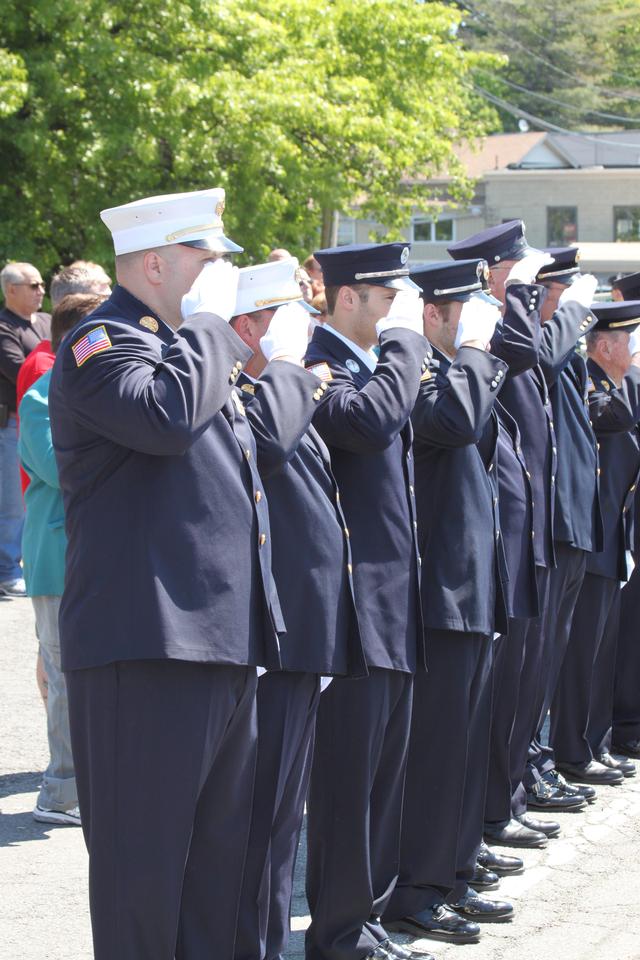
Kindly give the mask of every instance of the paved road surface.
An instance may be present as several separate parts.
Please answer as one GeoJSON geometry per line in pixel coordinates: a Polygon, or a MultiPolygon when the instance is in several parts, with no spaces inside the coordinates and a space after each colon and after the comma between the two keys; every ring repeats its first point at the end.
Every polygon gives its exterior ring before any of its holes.
{"type": "MultiPolygon", "coordinates": [[[[43,709],[39,701],[34,676],[36,645],[30,601],[0,599],[0,874],[0,960],[90,960],[92,954],[87,905],[86,854],[79,828],[50,826],[34,823],[31,814],[41,773],[46,764],[47,752],[43,709]]],[[[586,814],[563,814],[563,836],[543,850],[526,853],[526,873],[503,882],[499,895],[514,900],[518,914],[512,923],[485,926],[480,944],[463,947],[421,942],[441,960],[542,960],[640,960],[640,776],[620,787],[604,789],[586,814]]],[[[303,864],[301,855],[296,888],[291,958],[302,958],[304,930],[308,922],[303,883],[303,864]]]]}

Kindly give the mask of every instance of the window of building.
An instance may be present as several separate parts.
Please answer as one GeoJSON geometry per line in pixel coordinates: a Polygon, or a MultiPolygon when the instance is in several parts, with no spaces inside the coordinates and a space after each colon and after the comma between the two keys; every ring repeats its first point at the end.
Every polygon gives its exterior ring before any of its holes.
{"type": "Polygon", "coordinates": [[[622,242],[636,241],[640,241],[640,206],[630,206],[628,207],[614,207],[614,240],[622,242]]]}
{"type": "Polygon", "coordinates": [[[437,219],[422,217],[414,217],[412,220],[412,242],[452,242],[455,238],[455,222],[453,218],[444,216],[437,219]]]}
{"type": "Polygon", "coordinates": [[[560,246],[567,246],[578,241],[577,218],[577,207],[559,206],[557,207],[547,207],[547,243],[549,247],[560,246]]]}
{"type": "Polygon", "coordinates": [[[354,244],[356,241],[356,222],[352,219],[346,219],[341,216],[338,223],[337,238],[337,246],[354,244]]]}

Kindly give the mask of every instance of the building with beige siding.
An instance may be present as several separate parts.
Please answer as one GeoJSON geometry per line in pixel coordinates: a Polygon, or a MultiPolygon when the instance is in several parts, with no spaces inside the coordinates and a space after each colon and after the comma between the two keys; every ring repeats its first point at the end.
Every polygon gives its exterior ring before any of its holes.
{"type": "MultiPolygon", "coordinates": [[[[430,262],[447,259],[446,246],[487,227],[510,219],[521,218],[525,221],[528,240],[536,247],[579,244],[584,268],[596,273],[605,285],[609,275],[640,270],[640,131],[625,131],[620,133],[574,135],[534,132],[492,135],[479,143],[460,147],[458,156],[468,174],[475,182],[475,194],[467,207],[458,207],[446,201],[447,177],[425,184],[439,190],[444,199],[434,216],[432,203],[423,210],[416,208],[403,234],[412,244],[411,261],[430,262]]],[[[352,217],[340,217],[338,243],[367,242],[373,233],[384,231],[384,225],[359,219],[355,209],[352,217]]]]}

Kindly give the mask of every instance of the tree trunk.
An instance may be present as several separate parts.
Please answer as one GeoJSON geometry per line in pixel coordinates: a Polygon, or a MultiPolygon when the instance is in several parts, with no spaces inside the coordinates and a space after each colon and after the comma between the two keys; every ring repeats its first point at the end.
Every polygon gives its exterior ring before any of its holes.
{"type": "Polygon", "coordinates": [[[322,216],[321,248],[335,247],[337,244],[338,222],[339,216],[338,212],[328,208],[324,208],[322,216]]]}

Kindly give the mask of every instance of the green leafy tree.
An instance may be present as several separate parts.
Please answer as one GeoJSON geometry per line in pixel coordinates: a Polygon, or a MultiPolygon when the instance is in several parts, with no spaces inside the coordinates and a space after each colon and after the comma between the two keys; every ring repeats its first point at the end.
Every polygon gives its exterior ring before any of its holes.
{"type": "MultiPolygon", "coordinates": [[[[465,50],[456,33],[461,14],[447,4],[386,0],[244,0],[119,0],[105,5],[102,0],[4,0],[3,44],[13,57],[18,79],[17,110],[0,118],[0,157],[4,174],[0,188],[0,258],[30,259],[45,271],[79,256],[110,262],[109,234],[99,221],[99,210],[141,196],[221,185],[227,189],[226,230],[246,247],[246,258],[263,259],[271,246],[282,245],[301,255],[313,247],[335,211],[345,211],[358,201],[364,214],[397,229],[417,196],[424,202],[426,186],[399,187],[400,179],[416,180],[447,170],[454,195],[467,196],[469,188],[452,152],[456,141],[482,133],[494,120],[492,111],[472,93],[468,80],[471,67],[497,63],[496,57],[465,50]],[[19,62],[26,63],[28,90],[20,88],[19,62]]],[[[0,59],[0,85],[6,82],[0,59]]]]}
{"type": "MultiPolygon", "coordinates": [[[[505,101],[549,123],[571,129],[627,129],[636,121],[640,127],[640,93],[633,82],[640,77],[638,65],[640,0],[580,0],[580,4],[562,4],[554,0],[540,0],[533,4],[528,0],[463,0],[457,6],[464,8],[462,36],[470,49],[508,55],[508,66],[497,72],[480,69],[473,72],[476,84],[505,101]]],[[[499,116],[505,130],[517,129],[518,118],[504,108],[499,116]]]]}

